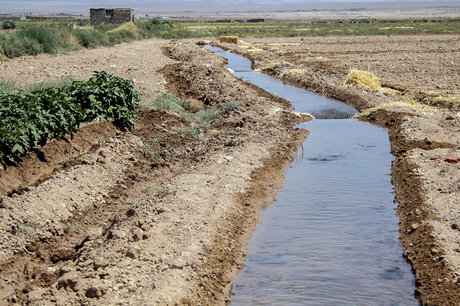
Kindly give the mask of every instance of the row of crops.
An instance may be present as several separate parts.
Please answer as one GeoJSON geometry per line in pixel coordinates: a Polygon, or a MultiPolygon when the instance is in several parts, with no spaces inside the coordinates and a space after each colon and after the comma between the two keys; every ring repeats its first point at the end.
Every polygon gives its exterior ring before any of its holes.
{"type": "Polygon", "coordinates": [[[37,145],[44,145],[49,139],[62,138],[73,133],[82,122],[88,122],[98,119],[103,121],[107,120],[113,123],[122,130],[131,129],[136,121],[134,111],[139,105],[139,97],[131,81],[110,75],[103,72],[95,72],[94,76],[87,81],[74,81],[63,87],[56,87],[30,91],[19,91],[7,94],[0,92],[0,163],[5,167],[17,162],[37,145]]]}

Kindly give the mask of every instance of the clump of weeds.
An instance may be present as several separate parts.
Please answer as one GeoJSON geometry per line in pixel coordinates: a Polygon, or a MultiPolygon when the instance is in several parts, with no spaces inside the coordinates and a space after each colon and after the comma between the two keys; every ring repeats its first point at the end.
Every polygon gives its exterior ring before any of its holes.
{"type": "Polygon", "coordinates": [[[177,192],[171,188],[166,186],[163,186],[158,188],[153,188],[151,189],[149,194],[152,199],[162,199],[169,195],[173,195],[177,192]]]}

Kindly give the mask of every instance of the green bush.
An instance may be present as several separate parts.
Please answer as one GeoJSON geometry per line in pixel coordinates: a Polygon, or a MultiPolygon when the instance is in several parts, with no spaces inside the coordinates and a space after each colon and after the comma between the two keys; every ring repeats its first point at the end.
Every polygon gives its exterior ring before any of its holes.
{"type": "Polygon", "coordinates": [[[4,55],[8,57],[8,58],[12,58],[21,56],[26,55],[36,55],[43,52],[43,49],[39,42],[32,38],[28,37],[22,37],[18,35],[14,34],[9,34],[0,32],[0,45],[3,50],[4,55]]]}
{"type": "Polygon", "coordinates": [[[185,102],[179,98],[176,94],[170,93],[165,93],[160,96],[156,97],[153,102],[148,106],[155,109],[160,109],[173,112],[183,117],[188,120],[192,121],[192,117],[191,114],[187,113],[187,106],[185,102]]]}
{"type": "Polygon", "coordinates": [[[212,124],[220,115],[220,114],[219,110],[214,107],[210,107],[201,110],[195,114],[194,118],[194,122],[206,128],[212,128],[212,124]]]}
{"type": "Polygon", "coordinates": [[[127,80],[107,74],[105,71],[100,72],[95,72],[95,76],[90,79],[86,82],[80,81],[74,81],[69,88],[70,95],[81,104],[85,112],[85,121],[90,121],[97,118],[103,120],[109,120],[122,129],[129,129],[133,128],[135,121],[134,110],[139,107],[139,97],[136,90],[134,89],[132,81],[127,80]]]}
{"type": "Polygon", "coordinates": [[[95,72],[95,76],[86,82],[80,81],[74,81],[71,85],[62,87],[56,86],[28,92],[23,91],[12,94],[7,94],[0,92],[0,163],[4,166],[17,162],[21,156],[25,156],[35,145],[44,145],[48,139],[61,138],[70,133],[74,132],[81,122],[91,121],[96,118],[110,121],[122,129],[132,128],[135,120],[134,110],[138,107],[139,98],[131,82],[108,74],[104,72],[95,72]]]}
{"type": "Polygon", "coordinates": [[[98,47],[102,45],[108,45],[109,43],[108,37],[96,30],[90,30],[76,29],[72,31],[72,34],[77,38],[80,45],[86,48],[94,48],[98,47]]]}
{"type": "Polygon", "coordinates": [[[222,115],[234,110],[238,109],[239,107],[239,105],[237,101],[230,101],[232,102],[227,102],[223,103],[222,107],[220,111],[221,116],[222,115]]]}
{"type": "Polygon", "coordinates": [[[60,46],[60,39],[58,34],[53,31],[41,27],[33,26],[29,26],[21,30],[17,35],[18,37],[37,41],[41,45],[43,52],[47,53],[52,54],[56,53],[60,46]]]}
{"type": "Polygon", "coordinates": [[[6,30],[11,29],[15,29],[16,27],[16,25],[14,21],[4,21],[2,25],[2,28],[6,30]]]}

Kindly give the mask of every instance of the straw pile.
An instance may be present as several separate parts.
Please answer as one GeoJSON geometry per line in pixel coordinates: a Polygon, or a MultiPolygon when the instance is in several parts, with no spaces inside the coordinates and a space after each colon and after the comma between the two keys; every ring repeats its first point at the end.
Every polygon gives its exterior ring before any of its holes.
{"type": "Polygon", "coordinates": [[[220,42],[230,43],[237,44],[238,42],[238,37],[234,36],[221,36],[220,38],[220,42]]]}

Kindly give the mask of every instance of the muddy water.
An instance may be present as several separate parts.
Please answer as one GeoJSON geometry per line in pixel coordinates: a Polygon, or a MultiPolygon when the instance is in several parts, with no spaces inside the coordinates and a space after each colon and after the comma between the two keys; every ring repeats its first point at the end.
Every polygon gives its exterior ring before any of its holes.
{"type": "Polygon", "coordinates": [[[343,102],[330,100],[299,88],[287,85],[263,74],[251,72],[250,61],[243,57],[214,48],[208,48],[230,60],[228,68],[232,69],[236,75],[291,101],[297,111],[313,113],[317,120],[301,125],[312,132],[299,152],[296,160],[287,171],[285,184],[278,194],[277,201],[262,213],[261,220],[250,241],[244,269],[234,282],[232,305],[343,305],[417,305],[414,295],[414,278],[409,266],[404,260],[398,238],[398,220],[395,215],[390,170],[392,157],[387,133],[385,129],[349,118],[357,111],[343,102]]]}

